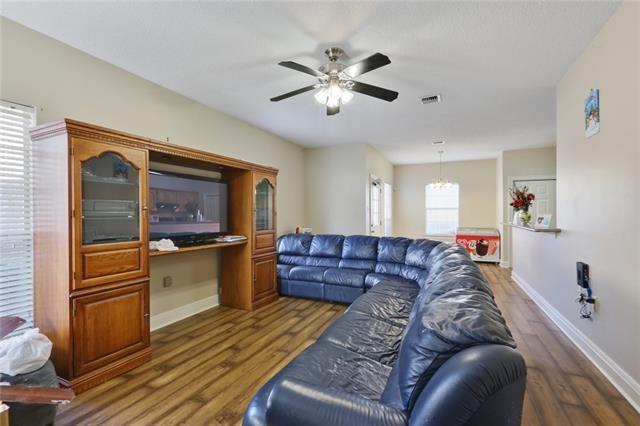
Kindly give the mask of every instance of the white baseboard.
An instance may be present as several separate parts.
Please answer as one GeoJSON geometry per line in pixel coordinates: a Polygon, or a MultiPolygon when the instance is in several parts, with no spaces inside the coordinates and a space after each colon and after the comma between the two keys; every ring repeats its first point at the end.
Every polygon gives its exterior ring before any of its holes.
{"type": "Polygon", "coordinates": [[[499,266],[503,268],[510,268],[510,262],[508,261],[500,261],[499,266]]]}
{"type": "Polygon", "coordinates": [[[580,350],[609,380],[636,410],[640,413],[640,384],[636,381],[598,346],[576,327],[523,279],[514,272],[512,272],[512,278],[522,289],[545,313],[559,328],[580,350]]]}
{"type": "Polygon", "coordinates": [[[219,298],[217,294],[179,307],[174,309],[151,316],[150,321],[150,329],[153,331],[203,311],[219,305],[219,298]]]}

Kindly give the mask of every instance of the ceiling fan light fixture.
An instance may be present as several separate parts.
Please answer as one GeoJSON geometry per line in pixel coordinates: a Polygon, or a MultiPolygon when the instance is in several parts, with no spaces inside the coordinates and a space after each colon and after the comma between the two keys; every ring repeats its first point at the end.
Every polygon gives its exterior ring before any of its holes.
{"type": "Polygon", "coordinates": [[[353,98],[353,94],[346,89],[342,88],[338,82],[330,82],[325,86],[321,87],[314,96],[318,102],[329,107],[336,107],[349,102],[353,98]]]}
{"type": "Polygon", "coordinates": [[[316,101],[326,106],[328,116],[339,114],[341,105],[348,103],[354,96],[354,92],[389,102],[394,101],[398,96],[398,92],[352,80],[361,75],[392,63],[387,56],[380,53],[376,53],[356,63],[346,65],[337,61],[345,53],[339,48],[328,48],[325,53],[330,61],[322,66],[317,70],[291,61],[281,61],[277,65],[317,77],[317,83],[271,98],[270,102],[277,102],[314,90],[318,90],[314,95],[316,101]]]}

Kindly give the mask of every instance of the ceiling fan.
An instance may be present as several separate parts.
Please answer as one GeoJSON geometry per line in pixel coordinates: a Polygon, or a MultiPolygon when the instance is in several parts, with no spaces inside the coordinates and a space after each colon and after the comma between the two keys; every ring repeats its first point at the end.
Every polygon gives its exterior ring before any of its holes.
{"type": "Polygon", "coordinates": [[[317,83],[271,98],[271,102],[277,102],[290,97],[316,89],[320,89],[315,95],[316,100],[326,106],[326,113],[330,116],[339,113],[341,105],[351,101],[354,92],[370,96],[390,102],[398,98],[398,92],[367,84],[353,80],[353,78],[391,63],[387,56],[380,53],[376,53],[355,64],[346,65],[337,61],[345,52],[340,48],[332,47],[324,51],[330,61],[316,70],[292,61],[279,62],[278,65],[311,75],[319,79],[317,83]]]}

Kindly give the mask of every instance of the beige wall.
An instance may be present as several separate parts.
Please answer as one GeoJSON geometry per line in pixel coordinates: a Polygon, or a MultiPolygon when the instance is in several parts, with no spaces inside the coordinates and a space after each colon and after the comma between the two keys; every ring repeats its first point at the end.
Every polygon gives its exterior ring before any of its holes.
{"type": "MultiPolygon", "coordinates": [[[[278,177],[278,233],[284,233],[304,222],[304,148],[191,100],[68,46],[6,19],[0,19],[1,39],[0,98],[38,107],[38,123],[44,123],[68,117],[165,141],[168,136],[171,142],[275,167],[281,171],[278,177]]],[[[215,295],[217,291],[218,270],[216,251],[208,251],[202,254],[190,254],[154,259],[151,264],[152,291],[151,296],[152,314],[168,311],[199,300],[203,294],[215,295]],[[174,285],[169,289],[162,289],[160,282],[162,276],[173,271],[174,285]]]]}
{"type": "Polygon", "coordinates": [[[393,184],[394,167],[385,157],[374,148],[366,144],[347,144],[305,150],[305,185],[306,191],[305,206],[306,226],[311,227],[314,233],[367,234],[369,229],[369,182],[371,175],[388,183],[393,184]]]}
{"type": "Polygon", "coordinates": [[[510,205],[511,200],[508,189],[512,186],[513,178],[520,177],[534,177],[538,176],[551,177],[556,177],[556,146],[542,148],[503,151],[498,162],[500,169],[498,173],[501,177],[501,187],[499,191],[498,201],[499,205],[498,209],[501,213],[499,217],[498,228],[500,229],[502,237],[501,254],[501,264],[509,267],[511,258],[511,228],[507,224],[513,221],[513,211],[510,205]]]}
{"type": "Polygon", "coordinates": [[[557,203],[558,226],[563,230],[556,238],[535,238],[525,235],[519,252],[519,234],[514,234],[514,273],[530,286],[543,301],[563,319],[564,328],[573,332],[574,337],[640,410],[640,332],[640,285],[638,277],[640,228],[638,224],[640,175],[640,3],[623,3],[558,84],[557,89],[557,203]],[[593,295],[599,300],[594,320],[583,320],[578,317],[575,299],[577,294],[575,261],[590,263],[593,295]],[[600,88],[601,133],[587,139],[584,134],[583,103],[591,88],[600,88]],[[537,260],[532,264],[532,254],[537,260]]]}
{"type": "Polygon", "coordinates": [[[305,201],[306,225],[312,228],[314,233],[361,234],[366,232],[365,220],[366,214],[366,181],[367,177],[366,154],[366,144],[349,144],[305,150],[305,182],[306,194],[305,201]]]}
{"type": "MultiPolygon", "coordinates": [[[[443,164],[443,174],[449,181],[460,184],[460,211],[459,222],[461,226],[496,227],[496,159],[470,161],[448,162],[443,164]]],[[[438,175],[440,166],[436,163],[413,165],[395,165],[394,170],[394,234],[409,237],[422,237],[425,233],[425,186],[433,181],[438,175]]]]}
{"type": "Polygon", "coordinates": [[[366,152],[366,166],[368,175],[372,175],[387,183],[393,183],[394,175],[394,166],[378,151],[374,148],[368,145],[365,146],[366,152]]]}

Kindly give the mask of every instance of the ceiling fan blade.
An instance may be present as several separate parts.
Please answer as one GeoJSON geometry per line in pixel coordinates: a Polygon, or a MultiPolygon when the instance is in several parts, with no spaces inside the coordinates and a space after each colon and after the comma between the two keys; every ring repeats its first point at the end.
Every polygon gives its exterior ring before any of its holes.
{"type": "Polygon", "coordinates": [[[352,78],[353,78],[391,63],[390,59],[387,56],[380,53],[376,53],[373,55],[368,57],[361,61],[351,65],[341,71],[352,78]]]}
{"type": "Polygon", "coordinates": [[[394,100],[398,97],[398,92],[367,84],[355,81],[350,81],[346,87],[351,90],[359,93],[377,98],[390,102],[394,100]]]}
{"type": "Polygon", "coordinates": [[[327,104],[327,113],[326,111],[327,116],[330,116],[338,114],[340,111],[340,105],[334,106],[328,106],[327,104]]]}
{"type": "Polygon", "coordinates": [[[320,78],[322,77],[326,77],[326,74],[295,62],[289,61],[283,61],[278,63],[278,65],[298,71],[309,74],[316,77],[320,78]]]}
{"type": "Polygon", "coordinates": [[[316,84],[308,86],[286,93],[281,95],[270,99],[273,102],[277,102],[284,99],[312,90],[316,88],[316,84]]]}

